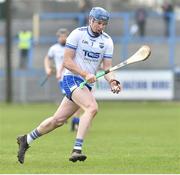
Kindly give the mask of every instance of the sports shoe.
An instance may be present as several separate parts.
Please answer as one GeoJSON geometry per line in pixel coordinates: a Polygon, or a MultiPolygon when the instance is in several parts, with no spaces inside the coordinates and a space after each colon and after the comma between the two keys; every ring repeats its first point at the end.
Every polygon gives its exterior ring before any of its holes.
{"type": "Polygon", "coordinates": [[[75,162],[79,160],[79,161],[83,161],[86,160],[87,156],[86,158],[86,155],[82,154],[81,151],[82,150],[77,150],[73,149],[71,156],[69,159],[69,161],[75,162]]]}
{"type": "Polygon", "coordinates": [[[19,146],[19,149],[17,157],[18,157],[18,161],[22,164],[24,163],[24,160],[25,154],[28,148],[30,147],[27,142],[27,135],[23,135],[25,136],[20,136],[17,138],[17,142],[19,146]]]}

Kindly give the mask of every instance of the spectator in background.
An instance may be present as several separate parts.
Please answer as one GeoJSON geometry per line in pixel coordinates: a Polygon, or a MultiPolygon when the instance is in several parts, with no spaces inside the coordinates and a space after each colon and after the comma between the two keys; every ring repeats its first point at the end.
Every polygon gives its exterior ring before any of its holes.
{"type": "Polygon", "coordinates": [[[19,64],[20,69],[24,69],[27,68],[27,65],[29,57],[29,52],[31,48],[32,38],[32,32],[27,30],[23,30],[19,32],[18,35],[18,46],[20,53],[20,66],[19,64]]]}
{"type": "Polygon", "coordinates": [[[80,25],[85,26],[88,24],[88,16],[87,15],[92,8],[92,5],[91,0],[79,0],[81,1],[77,1],[79,2],[78,7],[79,5],[79,11],[84,14],[84,19],[83,17],[82,24],[80,25]]]}
{"type": "Polygon", "coordinates": [[[135,14],[135,17],[136,23],[138,27],[139,35],[142,37],[146,36],[145,35],[145,28],[147,15],[146,10],[142,7],[138,9],[137,10],[135,14]]]}
{"type": "Polygon", "coordinates": [[[165,36],[169,36],[170,32],[169,28],[170,30],[170,26],[171,18],[170,14],[173,13],[174,10],[173,5],[167,2],[165,2],[162,7],[164,15],[163,18],[164,16],[165,28],[165,34],[164,32],[165,36]]]}

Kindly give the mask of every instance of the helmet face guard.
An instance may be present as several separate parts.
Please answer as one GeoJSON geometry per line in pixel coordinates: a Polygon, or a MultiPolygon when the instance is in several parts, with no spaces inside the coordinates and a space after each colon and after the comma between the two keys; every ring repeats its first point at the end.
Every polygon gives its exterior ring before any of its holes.
{"type": "Polygon", "coordinates": [[[109,12],[108,12],[104,9],[100,7],[94,7],[90,12],[89,17],[93,18],[95,21],[105,21],[107,24],[110,16],[109,12]]]}

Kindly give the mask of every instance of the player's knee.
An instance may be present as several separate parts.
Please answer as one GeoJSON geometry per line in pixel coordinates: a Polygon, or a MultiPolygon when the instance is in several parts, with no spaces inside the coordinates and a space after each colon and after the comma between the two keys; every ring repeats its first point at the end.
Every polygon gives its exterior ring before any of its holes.
{"type": "Polygon", "coordinates": [[[98,107],[97,103],[93,103],[89,105],[88,108],[88,112],[89,112],[93,115],[91,116],[95,116],[96,115],[98,111],[98,107]]]}

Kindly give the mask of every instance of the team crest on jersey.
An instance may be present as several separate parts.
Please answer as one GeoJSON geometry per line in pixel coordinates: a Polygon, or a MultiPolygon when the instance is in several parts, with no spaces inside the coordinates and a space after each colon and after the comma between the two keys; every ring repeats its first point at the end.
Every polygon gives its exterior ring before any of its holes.
{"type": "Polygon", "coordinates": [[[104,48],[104,43],[99,43],[99,46],[101,49],[104,48]]]}

